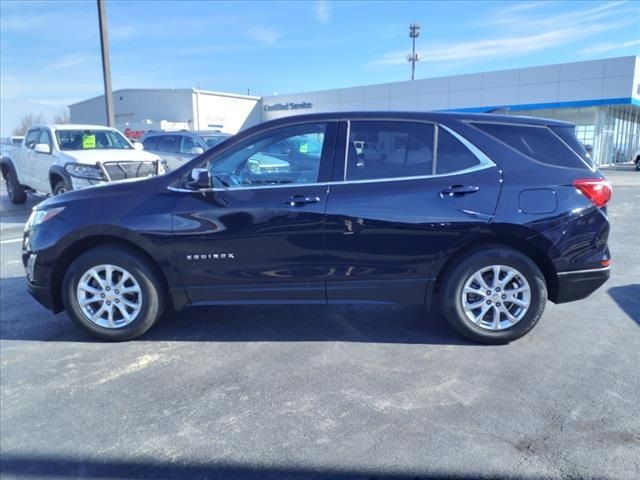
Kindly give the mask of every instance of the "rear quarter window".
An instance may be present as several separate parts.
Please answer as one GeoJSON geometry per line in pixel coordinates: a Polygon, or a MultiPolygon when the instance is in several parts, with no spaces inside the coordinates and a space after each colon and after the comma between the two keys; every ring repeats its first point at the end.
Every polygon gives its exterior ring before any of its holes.
{"type": "Polygon", "coordinates": [[[544,164],[569,168],[582,168],[586,166],[583,159],[558,136],[550,129],[546,127],[491,123],[484,123],[474,122],[473,126],[506,144],[526,156],[544,164]]]}

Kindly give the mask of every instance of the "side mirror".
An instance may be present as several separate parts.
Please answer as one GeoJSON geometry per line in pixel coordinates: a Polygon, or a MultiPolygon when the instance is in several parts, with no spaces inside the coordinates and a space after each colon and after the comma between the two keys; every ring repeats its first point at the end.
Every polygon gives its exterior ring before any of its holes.
{"type": "Polygon", "coordinates": [[[133,145],[134,149],[138,151],[140,151],[144,150],[144,146],[142,143],[135,141],[134,140],[133,145]]]}
{"type": "Polygon", "coordinates": [[[199,155],[203,153],[204,153],[204,149],[201,147],[197,147],[197,146],[191,148],[190,153],[192,155],[199,155]]]}
{"type": "Polygon", "coordinates": [[[191,181],[187,182],[187,187],[195,189],[206,189],[211,187],[211,178],[208,169],[204,168],[194,168],[191,172],[191,181]]]}
{"type": "Polygon", "coordinates": [[[48,144],[44,144],[40,143],[41,144],[36,144],[34,147],[34,151],[38,153],[49,154],[51,154],[51,148],[48,144]]]}

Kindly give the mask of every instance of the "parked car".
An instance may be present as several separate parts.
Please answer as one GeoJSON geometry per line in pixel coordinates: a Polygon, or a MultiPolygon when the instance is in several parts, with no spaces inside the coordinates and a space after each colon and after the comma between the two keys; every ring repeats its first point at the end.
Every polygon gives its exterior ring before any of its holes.
{"type": "Polygon", "coordinates": [[[117,130],[103,126],[67,124],[63,125],[44,125],[31,127],[20,145],[3,153],[0,164],[11,202],[18,204],[26,202],[26,191],[56,195],[72,190],[115,180],[153,176],[164,172],[160,159],[154,154],[142,151],[142,144],[132,144],[117,130]]]}
{"type": "Polygon", "coordinates": [[[166,162],[168,169],[172,170],[181,166],[186,162],[199,155],[210,148],[217,145],[231,136],[231,135],[217,131],[210,131],[194,132],[184,130],[180,131],[150,131],[145,134],[141,140],[146,151],[152,152],[160,157],[166,162]]]}
{"type": "Polygon", "coordinates": [[[25,228],[23,252],[29,291],[45,306],[57,312],[65,309],[78,324],[97,337],[109,340],[133,339],[148,330],[166,308],[181,309],[188,305],[279,303],[406,303],[433,306],[439,298],[443,313],[456,330],[474,341],[501,344],[522,337],[538,323],[547,300],[560,303],[583,299],[608,280],[611,260],[607,244],[609,229],[606,207],[612,188],[576,140],[572,124],[552,120],[481,114],[361,112],[305,115],[280,119],[250,128],[168,174],[145,181],[108,185],[50,198],[35,208],[25,228]],[[288,157],[292,167],[285,171],[255,171],[252,162],[283,140],[304,144],[304,138],[320,143],[320,155],[314,148],[288,157]],[[384,161],[358,153],[353,142],[364,137],[385,147],[384,161]]]}

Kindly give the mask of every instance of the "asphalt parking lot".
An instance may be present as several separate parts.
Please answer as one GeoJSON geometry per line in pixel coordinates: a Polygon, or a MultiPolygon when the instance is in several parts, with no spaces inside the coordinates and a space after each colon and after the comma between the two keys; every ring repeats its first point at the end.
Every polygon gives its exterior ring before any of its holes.
{"type": "Polygon", "coordinates": [[[0,472],[3,478],[299,478],[468,477],[495,476],[526,478],[640,478],[640,174],[629,166],[605,171],[614,185],[614,197],[609,210],[612,227],[610,243],[614,261],[611,280],[583,302],[549,306],[540,324],[526,337],[508,346],[478,346],[460,339],[440,317],[415,306],[277,306],[194,308],[165,316],[156,328],[139,340],[114,345],[91,340],[62,314],[54,315],[31,299],[25,289],[19,241],[23,224],[36,200],[32,196],[26,206],[11,206],[3,188],[1,197],[0,416],[0,472]]]}

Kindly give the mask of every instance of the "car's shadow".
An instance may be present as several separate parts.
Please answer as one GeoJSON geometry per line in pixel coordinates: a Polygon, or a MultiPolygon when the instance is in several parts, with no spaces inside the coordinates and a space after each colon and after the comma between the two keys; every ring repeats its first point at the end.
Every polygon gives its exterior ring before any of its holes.
{"type": "Polygon", "coordinates": [[[608,289],[608,293],[623,311],[640,327],[640,284],[630,284],[628,285],[613,287],[608,289]]]}
{"type": "MultiPolygon", "coordinates": [[[[191,307],[179,312],[168,311],[148,333],[141,337],[139,341],[242,342],[335,341],[384,343],[474,345],[461,337],[453,330],[435,307],[429,312],[423,306],[377,304],[355,305],[266,305],[191,307]]],[[[95,342],[64,314],[54,315],[42,307],[26,293],[25,279],[19,278],[0,279],[0,289],[2,293],[2,306],[0,312],[0,338],[4,340],[28,340],[58,342],[95,342]]]]}

